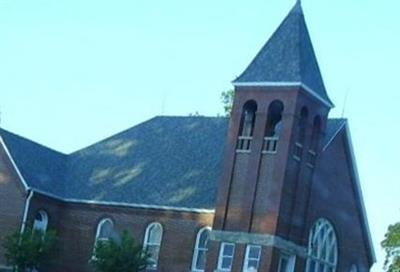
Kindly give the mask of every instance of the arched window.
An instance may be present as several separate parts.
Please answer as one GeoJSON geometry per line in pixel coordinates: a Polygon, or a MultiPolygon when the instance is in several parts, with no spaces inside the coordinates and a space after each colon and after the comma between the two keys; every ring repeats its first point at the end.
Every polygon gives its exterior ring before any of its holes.
{"type": "Polygon", "coordinates": [[[192,266],[192,271],[197,272],[201,272],[205,270],[206,259],[207,249],[208,251],[207,245],[211,229],[209,227],[205,227],[205,228],[200,229],[198,233],[197,234],[195,246],[193,255],[192,266]]]}
{"type": "Polygon", "coordinates": [[[308,109],[305,107],[301,108],[300,117],[297,127],[296,136],[297,139],[295,143],[295,147],[293,156],[296,160],[300,161],[302,156],[303,151],[303,147],[305,139],[307,125],[308,113],[308,109]]]}
{"type": "Polygon", "coordinates": [[[277,149],[277,144],[282,131],[282,115],[284,107],[283,103],[278,100],[274,100],[270,105],[268,109],[268,116],[265,133],[263,147],[262,151],[265,155],[267,153],[271,154],[276,153],[277,149]]]}
{"type": "Polygon", "coordinates": [[[317,150],[318,147],[321,130],[321,118],[319,115],[314,118],[312,135],[311,142],[310,150],[317,150]]]}
{"type": "Polygon", "coordinates": [[[45,233],[47,229],[48,223],[48,216],[46,212],[42,210],[36,213],[35,218],[33,224],[33,230],[36,231],[41,231],[39,232],[45,233]]]}
{"type": "Polygon", "coordinates": [[[237,150],[240,151],[245,151],[249,152],[255,123],[257,107],[256,101],[251,100],[247,102],[246,102],[244,106],[243,107],[240,125],[238,141],[237,146],[237,150]]]}
{"type": "Polygon", "coordinates": [[[320,116],[316,116],[314,119],[311,140],[310,148],[308,152],[308,154],[307,165],[312,168],[315,166],[317,153],[319,143],[321,128],[321,120],[320,116]]]}
{"type": "Polygon", "coordinates": [[[97,227],[95,242],[97,243],[99,241],[108,241],[112,238],[113,234],[114,225],[111,219],[109,218],[105,218],[100,221],[97,227]]]}
{"type": "Polygon", "coordinates": [[[147,228],[145,233],[144,246],[144,247],[150,255],[150,264],[148,265],[148,269],[157,269],[159,256],[160,252],[161,244],[162,239],[163,229],[160,223],[154,222],[156,223],[151,223],[147,228]]]}
{"type": "Polygon", "coordinates": [[[308,249],[307,272],[325,272],[327,271],[332,272],[336,271],[337,262],[338,256],[338,249],[336,237],[335,232],[330,222],[325,219],[319,219],[314,225],[310,233],[308,249]]]}

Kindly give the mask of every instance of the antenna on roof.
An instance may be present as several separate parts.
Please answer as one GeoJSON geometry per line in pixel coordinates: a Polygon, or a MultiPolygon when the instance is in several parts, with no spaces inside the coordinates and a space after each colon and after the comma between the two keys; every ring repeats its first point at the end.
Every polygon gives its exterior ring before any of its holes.
{"type": "Polygon", "coordinates": [[[345,110],[347,103],[348,96],[350,91],[350,89],[348,88],[345,95],[343,106],[341,116],[341,118],[344,118],[345,110]]]}

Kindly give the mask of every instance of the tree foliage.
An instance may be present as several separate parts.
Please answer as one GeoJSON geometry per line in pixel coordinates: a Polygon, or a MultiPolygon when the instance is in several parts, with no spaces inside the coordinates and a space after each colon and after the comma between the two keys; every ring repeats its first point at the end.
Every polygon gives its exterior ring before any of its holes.
{"type": "Polygon", "coordinates": [[[381,246],[382,246],[386,253],[385,263],[385,267],[386,271],[391,272],[400,272],[400,222],[397,223],[389,226],[388,229],[387,233],[385,235],[385,239],[381,242],[381,246]]]}
{"type": "Polygon", "coordinates": [[[49,256],[54,249],[56,238],[56,233],[53,231],[48,231],[44,233],[40,231],[33,231],[29,228],[26,228],[22,233],[18,231],[6,237],[3,245],[5,249],[5,257],[8,265],[12,266],[16,272],[32,271],[39,268],[49,260],[49,256]]]}
{"type": "Polygon", "coordinates": [[[141,245],[137,244],[127,231],[124,231],[119,240],[113,239],[106,241],[98,241],[96,244],[93,257],[91,262],[97,272],[137,272],[144,271],[149,262],[149,254],[143,249],[141,245]]]}
{"type": "Polygon", "coordinates": [[[230,116],[232,109],[234,97],[234,90],[232,89],[225,91],[221,93],[221,100],[223,104],[223,108],[224,110],[225,116],[230,116]]]}

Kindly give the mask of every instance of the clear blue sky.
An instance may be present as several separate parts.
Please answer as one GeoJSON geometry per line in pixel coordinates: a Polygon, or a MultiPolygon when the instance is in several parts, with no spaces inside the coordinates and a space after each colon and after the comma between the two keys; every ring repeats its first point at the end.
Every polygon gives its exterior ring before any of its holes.
{"type": "MultiPolygon", "coordinates": [[[[211,1],[155,0],[138,1],[124,0],[107,1],[97,0],[0,0],[0,103],[3,127],[61,151],[70,152],[157,115],[186,115],[197,111],[204,115],[215,115],[222,112],[219,96],[222,91],[231,88],[230,81],[242,72],[294,4],[294,0],[211,1]]],[[[345,114],[350,120],[354,144],[374,242],[380,261],[383,255],[379,245],[388,224],[400,220],[400,182],[398,177],[400,145],[399,139],[400,95],[399,74],[400,52],[400,0],[302,0],[306,18],[328,91],[337,106],[331,113],[332,118],[341,115],[345,93],[349,92],[345,114]]],[[[379,263],[373,271],[382,271],[379,263]]]]}

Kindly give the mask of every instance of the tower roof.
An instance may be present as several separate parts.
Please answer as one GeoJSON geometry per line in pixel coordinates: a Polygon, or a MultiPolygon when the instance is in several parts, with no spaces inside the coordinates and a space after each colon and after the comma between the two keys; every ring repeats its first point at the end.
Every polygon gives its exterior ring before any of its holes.
{"type": "Polygon", "coordinates": [[[268,85],[299,85],[311,92],[321,100],[332,107],[333,105],[327,94],[309,34],[300,1],[297,1],[295,5],[278,28],[242,74],[232,82],[235,85],[259,85],[263,84],[268,85]]]}

